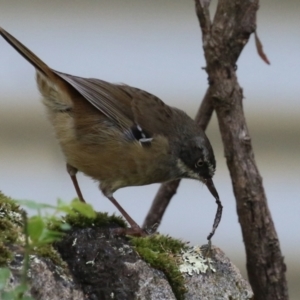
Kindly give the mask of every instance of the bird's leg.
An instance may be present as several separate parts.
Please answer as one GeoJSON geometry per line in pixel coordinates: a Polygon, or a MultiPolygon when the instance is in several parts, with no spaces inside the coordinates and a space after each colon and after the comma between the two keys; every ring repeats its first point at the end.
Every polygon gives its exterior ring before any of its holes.
{"type": "MultiPolygon", "coordinates": [[[[130,224],[131,228],[123,229],[124,228],[119,228],[115,230],[115,233],[121,235],[125,234],[139,236],[145,236],[146,234],[140,227],[128,214],[116,200],[112,195],[107,195],[105,192],[104,194],[117,208],[121,213],[128,223],[130,224]]],[[[66,164],[67,171],[69,174],[71,178],[76,191],[78,197],[82,202],[86,203],[86,202],[83,197],[77,180],[76,174],[78,170],[74,167],[68,164],[66,164]]]]}
{"type": "Polygon", "coordinates": [[[85,203],[86,202],[83,197],[79,186],[78,183],[77,179],[76,174],[78,170],[74,167],[68,164],[66,164],[66,169],[70,176],[76,191],[78,197],[80,201],[85,203]]]}
{"type": "Polygon", "coordinates": [[[120,212],[129,224],[130,224],[131,228],[123,229],[118,229],[116,232],[116,233],[121,234],[125,234],[137,236],[143,236],[147,235],[140,227],[129,215],[117,201],[112,195],[106,195],[105,193],[105,195],[115,206],[120,212]]]}

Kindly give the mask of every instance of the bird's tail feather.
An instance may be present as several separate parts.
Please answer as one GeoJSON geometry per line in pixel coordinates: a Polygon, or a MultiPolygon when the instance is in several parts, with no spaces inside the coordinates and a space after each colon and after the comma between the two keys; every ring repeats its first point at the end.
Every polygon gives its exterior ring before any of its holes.
{"type": "Polygon", "coordinates": [[[2,28],[0,26],[0,33],[5,40],[17,51],[27,60],[38,70],[47,76],[51,76],[53,73],[51,69],[39,58],[31,51],[25,46],[10,34],[2,28]]]}

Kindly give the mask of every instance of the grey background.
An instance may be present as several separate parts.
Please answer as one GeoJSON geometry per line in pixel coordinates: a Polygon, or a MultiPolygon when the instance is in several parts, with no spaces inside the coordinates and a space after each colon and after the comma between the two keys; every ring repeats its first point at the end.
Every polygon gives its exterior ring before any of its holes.
{"type": "MultiPolygon", "coordinates": [[[[198,22],[194,12],[194,2],[169,0],[156,1],[124,0],[90,1],[35,1],[0,0],[0,25],[14,35],[53,68],[68,73],[85,77],[94,77],[113,82],[123,82],[146,90],[158,96],[167,103],[179,107],[194,117],[207,86],[207,75],[201,68],[205,65],[198,22]]],[[[291,299],[300,299],[299,275],[300,221],[299,153],[300,147],[299,127],[300,95],[299,75],[300,23],[300,9],[298,0],[290,1],[262,0],[258,16],[258,32],[272,66],[265,65],[256,53],[253,36],[238,61],[238,77],[245,94],[244,107],[258,165],[264,184],[270,208],[280,240],[288,271],[291,299]]],[[[0,38],[0,188],[5,194],[18,199],[29,199],[54,204],[58,197],[68,202],[76,196],[65,168],[62,156],[44,112],[34,80],[34,69],[11,47],[0,38]]],[[[182,183],[163,220],[160,231],[188,241],[194,244],[204,244],[211,228],[216,208],[213,198],[201,183],[187,179],[182,183]]],[[[224,215],[213,242],[224,250],[246,275],[244,248],[236,211],[234,198],[215,116],[207,131],[216,153],[217,165],[215,183],[224,205],[224,215]]],[[[159,185],[126,188],[116,192],[115,196],[137,222],[142,223],[159,185]]],[[[83,175],[79,175],[80,185],[85,197],[97,210],[115,212],[115,208],[102,196],[94,182],[83,175]]]]}

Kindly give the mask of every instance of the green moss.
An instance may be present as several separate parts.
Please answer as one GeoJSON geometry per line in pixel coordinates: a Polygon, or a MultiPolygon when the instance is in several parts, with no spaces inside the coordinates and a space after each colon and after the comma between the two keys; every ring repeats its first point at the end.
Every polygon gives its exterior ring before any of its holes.
{"type": "Polygon", "coordinates": [[[21,213],[22,211],[19,207],[11,198],[7,197],[2,193],[0,191],[0,266],[6,266],[8,261],[12,259],[12,254],[7,245],[19,242],[18,240],[20,235],[22,232],[22,217],[21,213]]]}
{"type": "Polygon", "coordinates": [[[90,218],[83,215],[77,212],[76,213],[67,215],[63,218],[68,224],[74,227],[80,228],[93,227],[106,227],[114,224],[124,228],[128,227],[127,226],[127,225],[123,218],[118,216],[114,215],[109,216],[108,213],[97,212],[95,218],[90,218]]]}
{"type": "Polygon", "coordinates": [[[12,254],[10,250],[0,241],[0,267],[2,267],[7,266],[7,262],[11,260],[12,258],[12,254]]]}
{"type": "MultiPolygon", "coordinates": [[[[23,231],[23,225],[22,214],[23,210],[10,198],[6,196],[0,192],[0,266],[4,266],[7,265],[7,262],[12,259],[12,254],[7,245],[19,244],[24,246],[23,231]]],[[[43,244],[30,250],[30,254],[37,255],[41,257],[49,258],[56,264],[65,268],[66,264],[61,258],[57,251],[52,247],[51,243],[46,243],[48,244],[43,244]]]]}
{"type": "Polygon", "coordinates": [[[67,263],[63,261],[59,253],[55,250],[51,244],[46,244],[42,245],[38,246],[40,247],[35,247],[32,252],[32,254],[36,254],[38,257],[42,257],[51,259],[53,263],[57,266],[58,266],[62,267],[65,271],[68,270],[67,265],[67,263]]]}
{"type": "MultiPolygon", "coordinates": [[[[158,235],[153,235],[141,238],[132,237],[131,242],[141,257],[153,267],[164,272],[170,284],[177,299],[184,299],[185,290],[184,279],[178,267],[178,255],[182,249],[188,248],[186,244],[179,240],[174,239],[168,236],[158,235]]],[[[12,254],[7,246],[10,244],[24,244],[23,233],[22,209],[11,199],[7,197],[0,192],[0,266],[6,265],[9,260],[12,259],[12,254]]],[[[50,230],[62,232],[62,224],[66,223],[73,227],[81,228],[94,227],[103,227],[118,226],[126,229],[127,225],[123,218],[114,215],[110,216],[106,213],[97,212],[95,217],[88,217],[83,215],[78,212],[74,212],[60,219],[54,218],[49,227],[50,230]]],[[[53,247],[51,243],[37,246],[30,250],[30,254],[35,254],[40,257],[50,258],[55,264],[64,268],[66,264],[61,258],[59,254],[53,247]]]]}
{"type": "Polygon", "coordinates": [[[19,205],[18,205],[10,198],[6,196],[0,191],[0,215],[2,211],[10,211],[18,213],[21,213],[22,210],[20,209],[19,205]]]}
{"type": "MultiPolygon", "coordinates": [[[[0,192],[0,266],[6,265],[9,260],[12,259],[12,254],[7,245],[17,244],[24,245],[23,230],[23,223],[22,214],[23,210],[10,198],[0,192]]],[[[48,229],[54,231],[53,234],[57,237],[60,235],[56,232],[64,232],[62,224],[66,223],[71,226],[79,228],[94,227],[107,227],[113,225],[126,228],[127,226],[123,218],[114,215],[110,216],[106,213],[96,213],[95,217],[87,217],[76,211],[71,214],[69,214],[62,218],[53,217],[50,224],[48,225],[48,229]]],[[[40,257],[49,258],[57,265],[65,267],[66,263],[61,258],[58,252],[54,248],[51,242],[39,245],[30,250],[30,254],[36,255],[40,257]]]]}
{"type": "Polygon", "coordinates": [[[5,218],[1,218],[0,221],[0,241],[4,243],[12,243],[16,241],[18,237],[19,232],[14,224],[9,220],[5,218]]]}
{"type": "Polygon", "coordinates": [[[136,250],[143,259],[151,265],[151,266],[164,272],[168,280],[177,299],[184,299],[184,295],[186,291],[184,284],[184,279],[178,267],[178,255],[182,249],[188,249],[187,244],[179,240],[166,236],[157,234],[141,238],[133,237],[132,236],[131,241],[136,250]]]}

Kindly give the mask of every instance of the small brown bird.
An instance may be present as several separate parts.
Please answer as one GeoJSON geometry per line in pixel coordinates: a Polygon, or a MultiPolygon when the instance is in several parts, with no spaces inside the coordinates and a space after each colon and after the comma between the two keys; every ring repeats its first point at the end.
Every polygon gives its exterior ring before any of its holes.
{"type": "Polygon", "coordinates": [[[7,42],[35,67],[38,88],[43,97],[43,102],[47,108],[48,114],[67,163],[67,169],[70,175],[80,200],[84,201],[76,179],[76,174],[78,170],[100,182],[100,188],[103,193],[119,210],[131,226],[132,232],[142,233],[141,229],[119,204],[112,195],[117,189],[128,186],[135,186],[166,182],[181,178],[190,178],[199,180],[206,184],[218,204],[218,208],[212,231],[208,237],[209,242],[220,221],[222,212],[222,206],[212,180],[215,170],[216,164],[212,147],[205,134],[187,114],[176,108],[168,106],[157,97],[145,91],[127,85],[113,84],[98,79],[77,77],[56,71],[50,68],[33,53],[5,30],[0,27],[0,33],[7,42]]]}

